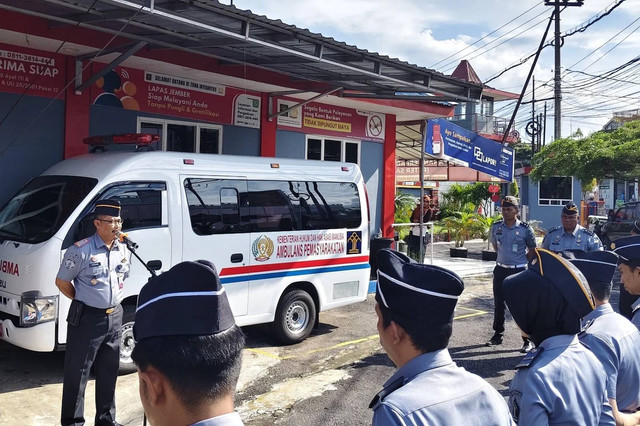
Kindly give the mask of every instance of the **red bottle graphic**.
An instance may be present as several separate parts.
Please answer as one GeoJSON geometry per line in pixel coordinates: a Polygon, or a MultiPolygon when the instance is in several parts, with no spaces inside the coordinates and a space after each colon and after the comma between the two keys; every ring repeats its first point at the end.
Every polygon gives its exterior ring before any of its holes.
{"type": "Polygon", "coordinates": [[[433,153],[435,155],[441,155],[442,147],[442,137],[440,131],[440,125],[438,124],[434,124],[433,127],[432,143],[433,153]]]}

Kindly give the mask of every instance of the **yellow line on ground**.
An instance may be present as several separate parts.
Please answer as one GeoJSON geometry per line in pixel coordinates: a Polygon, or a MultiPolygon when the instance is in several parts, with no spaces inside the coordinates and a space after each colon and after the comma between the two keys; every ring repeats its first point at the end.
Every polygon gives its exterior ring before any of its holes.
{"type": "MultiPolygon", "coordinates": [[[[380,338],[378,334],[350,341],[343,342],[329,347],[312,350],[299,355],[284,356],[280,356],[269,352],[254,348],[247,348],[248,351],[261,355],[280,360],[284,360],[296,358],[305,355],[328,351],[350,345],[353,345],[380,338]]],[[[486,314],[489,312],[481,310],[459,306],[456,309],[471,311],[471,313],[454,317],[454,320],[462,319],[486,314]]]]}
{"type": "Polygon", "coordinates": [[[284,358],[266,351],[258,350],[260,349],[250,348],[246,348],[246,350],[257,354],[266,356],[272,358],[280,360],[284,359],[284,358]]]}

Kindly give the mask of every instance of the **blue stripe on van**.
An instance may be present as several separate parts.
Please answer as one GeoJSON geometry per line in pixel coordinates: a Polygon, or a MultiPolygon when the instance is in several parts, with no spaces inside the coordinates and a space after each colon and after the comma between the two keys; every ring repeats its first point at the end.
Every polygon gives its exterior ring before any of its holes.
{"type": "Polygon", "coordinates": [[[355,264],[333,267],[327,267],[298,270],[287,270],[275,272],[252,275],[244,275],[221,278],[221,284],[227,284],[244,281],[251,281],[276,278],[301,275],[321,273],[335,272],[361,269],[365,269],[371,266],[367,263],[363,263],[361,264],[355,264]]]}

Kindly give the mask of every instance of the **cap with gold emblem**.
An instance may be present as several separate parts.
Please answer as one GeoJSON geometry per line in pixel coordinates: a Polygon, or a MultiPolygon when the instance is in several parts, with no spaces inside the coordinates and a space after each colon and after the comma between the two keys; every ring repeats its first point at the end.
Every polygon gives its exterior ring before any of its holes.
{"type": "Polygon", "coordinates": [[[516,197],[512,196],[505,196],[502,200],[501,205],[502,203],[502,207],[518,207],[518,202],[516,197]]]}
{"type": "Polygon", "coordinates": [[[578,213],[578,208],[574,202],[570,201],[564,206],[562,210],[562,214],[571,216],[572,215],[577,215],[578,213]]]}

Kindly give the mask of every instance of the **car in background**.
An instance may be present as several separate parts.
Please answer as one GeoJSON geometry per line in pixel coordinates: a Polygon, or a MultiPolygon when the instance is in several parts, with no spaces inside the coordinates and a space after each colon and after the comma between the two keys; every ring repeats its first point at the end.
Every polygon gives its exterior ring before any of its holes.
{"type": "Polygon", "coordinates": [[[636,201],[625,203],[616,210],[614,215],[607,220],[602,227],[599,235],[606,248],[609,248],[610,242],[622,237],[629,236],[634,223],[636,220],[640,219],[640,202],[636,201]]]}

